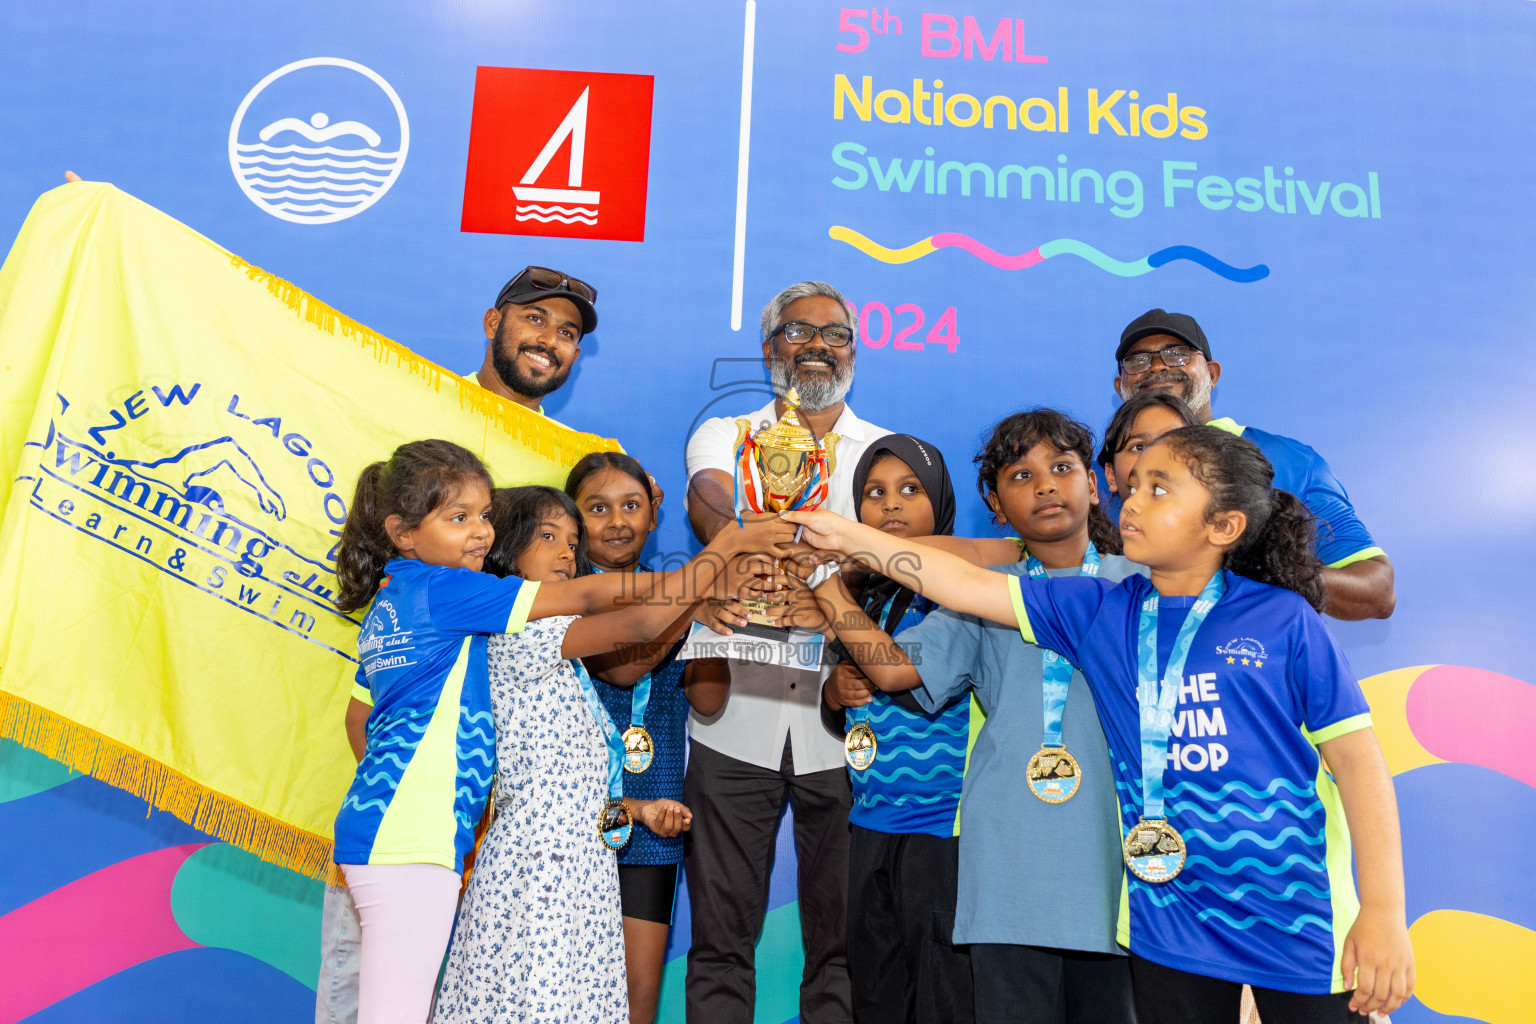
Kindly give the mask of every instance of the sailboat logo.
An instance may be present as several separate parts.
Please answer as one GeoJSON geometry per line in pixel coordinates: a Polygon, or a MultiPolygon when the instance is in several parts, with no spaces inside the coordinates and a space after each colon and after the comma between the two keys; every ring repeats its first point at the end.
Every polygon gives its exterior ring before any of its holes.
{"type": "Polygon", "coordinates": [[[645,75],[480,66],[477,71],[466,167],[462,231],[593,239],[643,241],[646,211],[653,77],[645,75]]]}
{"type": "Polygon", "coordinates": [[[581,189],[585,154],[588,106],[590,91],[588,87],[583,91],[513,190],[517,201],[516,220],[527,221],[596,224],[601,191],[581,189]],[[566,188],[538,187],[536,183],[566,139],[570,140],[569,168],[566,188]]]}
{"type": "Polygon", "coordinates": [[[317,57],[289,63],[266,76],[244,97],[231,123],[228,158],[237,183],[250,200],[270,215],[295,223],[324,225],[352,217],[376,203],[399,177],[408,151],[409,133],[408,117],[396,92],[385,79],[366,66],[343,58],[317,57]]]}

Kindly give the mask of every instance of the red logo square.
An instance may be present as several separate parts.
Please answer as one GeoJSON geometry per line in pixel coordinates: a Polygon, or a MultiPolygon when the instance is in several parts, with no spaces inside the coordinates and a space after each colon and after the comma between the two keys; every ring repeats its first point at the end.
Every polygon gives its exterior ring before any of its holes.
{"type": "Polygon", "coordinates": [[[653,76],[481,66],[477,70],[461,226],[461,231],[584,238],[644,241],[653,76]]]}

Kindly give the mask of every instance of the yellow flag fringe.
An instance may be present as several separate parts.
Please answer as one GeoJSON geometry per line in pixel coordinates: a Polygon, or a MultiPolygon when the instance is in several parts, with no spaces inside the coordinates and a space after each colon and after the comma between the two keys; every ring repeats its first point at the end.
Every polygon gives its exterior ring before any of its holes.
{"type": "Polygon", "coordinates": [[[573,431],[507,400],[455,374],[352,319],[288,281],[230,253],[231,264],[246,273],[249,278],[264,285],[269,293],[312,325],[331,334],[355,340],[384,365],[394,365],[428,381],[438,391],[446,379],[458,387],[460,405],[485,415],[490,425],[517,438],[522,445],[569,468],[590,452],[620,450],[615,441],[573,431]]]}
{"type": "Polygon", "coordinates": [[[11,693],[0,691],[0,737],[10,739],[65,765],[148,801],[155,809],[166,811],[194,828],[253,854],[262,860],[319,880],[330,878],[333,844],[330,840],[274,818],[242,802],[212,790],[136,750],[11,693]]]}

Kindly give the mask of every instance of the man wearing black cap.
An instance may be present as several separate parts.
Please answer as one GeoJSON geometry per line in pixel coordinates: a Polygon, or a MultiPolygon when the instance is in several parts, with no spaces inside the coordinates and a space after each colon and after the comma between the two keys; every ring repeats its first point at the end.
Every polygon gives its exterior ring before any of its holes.
{"type": "Polygon", "coordinates": [[[529,266],[508,281],[482,319],[488,344],[482,366],[471,378],[488,390],[535,412],[542,412],[542,398],[564,385],[580,353],[580,340],[594,330],[598,322],[595,309],[596,289],[580,280],[548,268],[529,266]]]}
{"type": "Polygon", "coordinates": [[[1326,566],[1323,577],[1327,595],[1326,612],[1336,618],[1350,620],[1390,617],[1395,607],[1393,566],[1358,517],[1345,490],[1321,455],[1297,440],[1240,425],[1228,417],[1212,418],[1211,394],[1221,375],[1221,365],[1212,359],[1209,343],[1197,322],[1190,316],[1154,308],[1136,319],[1124,329],[1116,353],[1117,373],[1113,384],[1122,401],[1150,389],[1165,389],[1179,395],[1201,421],[1252,440],[1275,468],[1274,486],[1296,495],[1317,519],[1316,552],[1326,566]]]}
{"type": "MultiPolygon", "coordinates": [[[[482,319],[488,345],[481,369],[468,377],[483,388],[542,415],[542,398],[564,385],[580,353],[580,339],[594,330],[598,322],[595,309],[596,289],[583,281],[549,268],[528,266],[508,281],[482,319]]],[[[322,967],[317,987],[316,1024],[354,1024],[357,1012],[357,982],[360,963],[360,924],[350,894],[339,886],[327,885],[322,910],[322,967]]],[[[363,756],[363,730],[372,704],[352,697],[345,724],[357,758],[363,756]]]]}

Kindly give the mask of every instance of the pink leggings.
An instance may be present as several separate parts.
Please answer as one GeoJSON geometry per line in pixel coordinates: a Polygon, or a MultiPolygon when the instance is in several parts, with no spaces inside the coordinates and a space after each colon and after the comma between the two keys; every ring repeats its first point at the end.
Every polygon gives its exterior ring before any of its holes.
{"type": "Polygon", "coordinates": [[[424,864],[395,865],[341,865],[361,922],[361,959],[357,1024],[424,1024],[429,1013],[434,987],[450,937],[462,876],[443,866],[424,864]]]}

